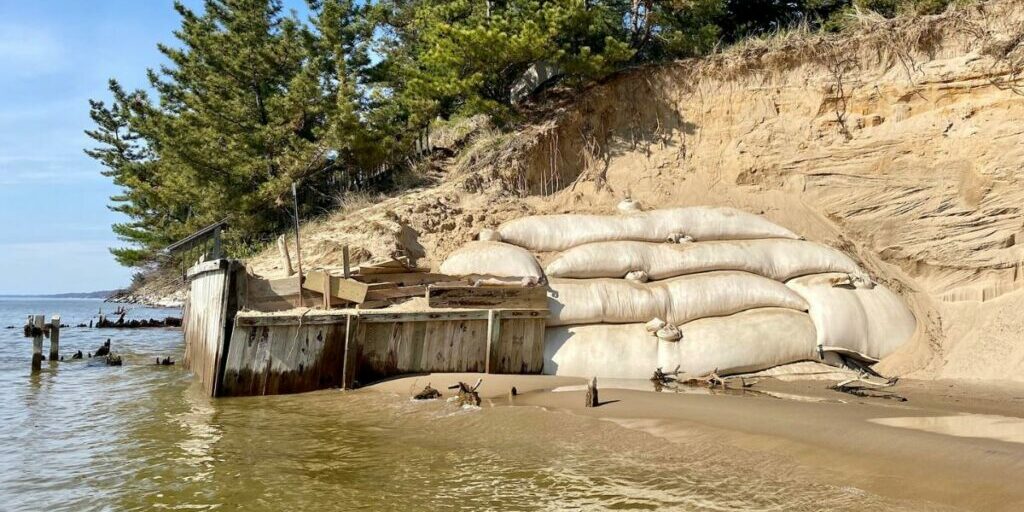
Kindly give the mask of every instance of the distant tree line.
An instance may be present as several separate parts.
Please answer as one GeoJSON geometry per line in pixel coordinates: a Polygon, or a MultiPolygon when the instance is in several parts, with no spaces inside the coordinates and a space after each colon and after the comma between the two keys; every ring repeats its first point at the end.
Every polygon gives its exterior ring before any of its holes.
{"type": "Polygon", "coordinates": [[[904,12],[932,13],[943,10],[949,0],[308,0],[308,15],[285,10],[280,0],[206,0],[200,12],[175,4],[181,23],[172,43],[158,46],[167,63],[148,71],[149,88],[129,91],[111,79],[108,101],[90,101],[94,127],[86,132],[97,144],[85,152],[100,162],[121,193],[111,198],[111,208],[129,219],[112,227],[125,246],[111,251],[124,266],[152,265],[162,247],[204,226],[228,217],[231,227],[226,246],[237,255],[290,225],[290,184],[300,183],[305,211],[329,209],[339,192],[366,187],[366,176],[408,151],[422,129],[435,119],[486,113],[500,126],[518,119],[511,97],[512,85],[534,62],[558,66],[567,85],[583,85],[632,65],[704,55],[717,46],[800,23],[833,31],[854,6],[892,16],[904,12]]]}

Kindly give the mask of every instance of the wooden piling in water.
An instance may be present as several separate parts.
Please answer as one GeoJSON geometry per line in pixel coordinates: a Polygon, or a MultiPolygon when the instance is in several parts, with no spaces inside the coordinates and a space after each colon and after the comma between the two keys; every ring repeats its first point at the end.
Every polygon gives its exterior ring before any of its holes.
{"type": "Polygon", "coordinates": [[[59,361],[59,342],[61,319],[60,315],[54,315],[51,317],[50,332],[50,348],[49,357],[51,361],[59,361]]]}
{"type": "Polygon", "coordinates": [[[43,341],[43,328],[45,319],[44,315],[32,315],[32,325],[33,329],[32,331],[33,339],[32,372],[35,373],[41,371],[41,363],[43,359],[42,351],[43,341]]]}

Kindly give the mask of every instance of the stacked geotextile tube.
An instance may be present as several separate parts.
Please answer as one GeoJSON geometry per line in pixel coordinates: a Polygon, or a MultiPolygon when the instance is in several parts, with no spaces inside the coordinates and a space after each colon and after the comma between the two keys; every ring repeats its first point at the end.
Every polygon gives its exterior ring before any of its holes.
{"type": "Polygon", "coordinates": [[[441,266],[442,273],[547,284],[550,314],[545,335],[544,374],[630,378],[649,378],[656,368],[676,369],[694,376],[717,370],[721,375],[748,372],[803,360],[841,360],[822,356],[831,351],[871,363],[887,356],[912,337],[918,325],[914,315],[898,295],[873,282],[853,259],[837,249],[801,239],[798,235],[758,215],[724,207],[692,207],[642,211],[634,206],[614,215],[550,215],[519,218],[482,233],[480,239],[453,253],[441,266]],[[541,271],[536,253],[554,254],[541,271]]]}

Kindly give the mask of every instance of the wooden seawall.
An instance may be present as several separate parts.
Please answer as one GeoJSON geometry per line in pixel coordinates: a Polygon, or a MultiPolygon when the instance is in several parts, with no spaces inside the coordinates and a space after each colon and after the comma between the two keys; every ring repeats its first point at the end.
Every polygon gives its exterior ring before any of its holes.
{"type": "Polygon", "coordinates": [[[431,372],[540,373],[543,365],[543,347],[547,309],[448,308],[422,308],[415,310],[373,309],[295,309],[273,312],[237,311],[246,306],[247,296],[259,297],[256,284],[246,284],[245,269],[235,263],[208,262],[193,268],[184,324],[186,343],[185,365],[194,372],[210,396],[240,396],[294,393],[330,388],[353,388],[398,375],[431,372]]]}

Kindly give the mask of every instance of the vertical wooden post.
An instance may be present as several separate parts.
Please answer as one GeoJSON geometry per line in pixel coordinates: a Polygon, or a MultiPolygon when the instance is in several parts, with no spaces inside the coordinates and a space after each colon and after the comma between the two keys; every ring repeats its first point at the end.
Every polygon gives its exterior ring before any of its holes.
{"type": "Polygon", "coordinates": [[[492,373],[492,355],[494,348],[498,345],[500,337],[500,311],[493,309],[488,309],[488,321],[487,338],[485,358],[485,373],[492,373]]]}
{"type": "Polygon", "coordinates": [[[345,346],[342,374],[342,389],[353,389],[354,387],[357,358],[357,340],[355,339],[358,326],[358,315],[347,314],[346,319],[345,346]]]}
{"type": "Polygon", "coordinates": [[[33,320],[32,324],[33,330],[33,344],[32,367],[32,372],[35,373],[41,371],[43,337],[42,329],[45,321],[44,315],[33,315],[33,320]]]}
{"type": "Polygon", "coordinates": [[[284,277],[290,277],[294,272],[289,254],[285,235],[281,235],[277,240],[277,244],[285,274],[284,277]]]}
{"type": "Polygon", "coordinates": [[[323,286],[323,303],[324,309],[329,310],[332,308],[332,295],[333,291],[332,282],[335,278],[325,271],[322,272],[323,286]]]}
{"type": "Polygon", "coordinates": [[[587,387],[585,407],[596,407],[600,405],[598,394],[597,382],[597,378],[594,376],[591,382],[587,387]]]}
{"type": "Polygon", "coordinates": [[[60,315],[53,315],[51,318],[50,333],[50,348],[49,357],[50,361],[59,361],[59,340],[61,320],[60,315]]]}
{"type": "Polygon", "coordinates": [[[350,268],[349,245],[345,244],[342,249],[343,255],[343,274],[345,279],[349,279],[351,277],[350,268]]]}

